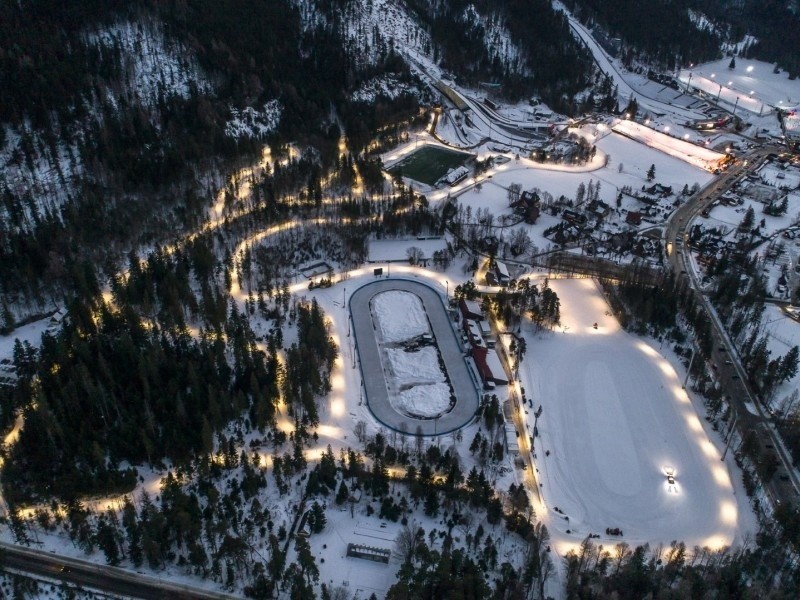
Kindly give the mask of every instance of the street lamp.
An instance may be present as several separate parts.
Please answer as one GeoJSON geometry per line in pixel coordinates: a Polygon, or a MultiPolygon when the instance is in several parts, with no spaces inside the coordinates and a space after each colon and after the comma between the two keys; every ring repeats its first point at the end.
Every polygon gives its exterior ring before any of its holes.
{"type": "Polygon", "coordinates": [[[690,358],[690,362],[687,371],[686,376],[683,383],[682,387],[685,391],[690,374],[696,352],[694,347],[692,347],[692,353],[690,358]]]}
{"type": "Polygon", "coordinates": [[[738,413],[734,418],[730,426],[728,433],[728,439],[722,456],[720,461],[724,461],[728,451],[734,432],[734,427],[738,419],[738,413]]]}

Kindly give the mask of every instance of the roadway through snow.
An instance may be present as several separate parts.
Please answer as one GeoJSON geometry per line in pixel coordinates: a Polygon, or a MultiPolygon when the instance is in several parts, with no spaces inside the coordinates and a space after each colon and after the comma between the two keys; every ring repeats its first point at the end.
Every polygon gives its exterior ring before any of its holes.
{"type": "Polygon", "coordinates": [[[403,279],[383,279],[364,285],[354,292],[349,300],[349,307],[368,407],[377,420],[387,427],[413,435],[419,425],[424,435],[445,434],[464,426],[473,418],[478,407],[478,394],[459,341],[454,331],[440,294],[425,283],[403,279]],[[416,419],[400,414],[391,405],[370,307],[371,300],[378,293],[396,290],[407,291],[419,297],[423,304],[436,341],[457,399],[454,407],[447,413],[437,419],[416,419]]]}
{"type": "Polygon", "coordinates": [[[717,374],[737,421],[737,425],[742,437],[748,432],[755,431],[759,440],[765,444],[769,440],[781,465],[777,474],[784,476],[786,480],[775,477],[765,484],[765,489],[774,502],[796,502],[800,496],[800,482],[794,469],[791,458],[780,442],[761,406],[748,386],[746,373],[740,363],[737,351],[719,320],[713,308],[703,292],[693,268],[690,250],[687,246],[687,233],[693,219],[733,186],[742,177],[756,171],[770,153],[779,153],[783,149],[773,146],[766,146],[755,149],[741,158],[724,174],[710,183],[691,200],[679,208],[672,216],[666,229],[666,243],[670,244],[669,263],[674,273],[686,279],[699,305],[704,307],[712,327],[713,346],[710,359],[718,366],[717,374]],[[754,406],[758,414],[753,414],[744,403],[754,406]]]}
{"type": "Polygon", "coordinates": [[[237,596],[194,588],[187,587],[109,566],[102,566],[86,561],[63,557],[40,551],[8,544],[0,543],[0,551],[2,555],[2,567],[6,570],[22,572],[50,580],[59,580],[86,589],[101,590],[121,597],[136,598],[147,600],[232,600],[237,596]]]}

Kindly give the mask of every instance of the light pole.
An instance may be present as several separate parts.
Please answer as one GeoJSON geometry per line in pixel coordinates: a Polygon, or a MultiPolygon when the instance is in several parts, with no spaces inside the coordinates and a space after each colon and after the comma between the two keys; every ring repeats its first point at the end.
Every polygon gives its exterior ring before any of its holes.
{"type": "Polygon", "coordinates": [[[446,298],[449,304],[449,280],[447,280],[445,281],[446,285],[446,298]]]}
{"type": "Polygon", "coordinates": [[[696,352],[694,347],[692,347],[692,352],[689,365],[682,387],[685,391],[690,374],[696,352]]]}
{"type": "Polygon", "coordinates": [[[728,435],[728,439],[722,456],[720,461],[724,461],[726,457],[728,449],[729,449],[732,438],[733,438],[734,428],[738,419],[738,413],[734,418],[729,429],[728,435]]]}

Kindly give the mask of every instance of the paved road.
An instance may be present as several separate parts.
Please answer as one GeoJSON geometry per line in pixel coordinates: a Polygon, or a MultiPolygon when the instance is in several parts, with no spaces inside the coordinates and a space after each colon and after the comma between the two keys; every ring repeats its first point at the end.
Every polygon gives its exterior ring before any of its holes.
{"type": "Polygon", "coordinates": [[[686,245],[688,228],[696,216],[734,185],[740,177],[755,171],[770,153],[780,153],[784,149],[774,146],[763,146],[752,151],[740,159],[725,174],[711,182],[690,201],[681,206],[672,216],[666,230],[666,242],[673,245],[668,259],[673,271],[681,277],[686,277],[690,287],[694,292],[698,303],[705,308],[712,326],[713,349],[710,358],[717,366],[717,375],[736,417],[738,428],[742,435],[750,431],[755,431],[765,453],[770,456],[773,450],[780,461],[780,467],[771,481],[765,483],[765,488],[774,500],[781,502],[797,502],[800,486],[789,455],[785,452],[775,433],[768,423],[769,419],[747,384],[747,376],[739,360],[737,352],[705,295],[690,264],[690,252],[686,245]],[[754,415],[744,403],[749,402],[759,413],[754,415]]]}
{"type": "Polygon", "coordinates": [[[413,435],[419,425],[424,435],[442,435],[465,426],[473,417],[478,407],[479,398],[473,379],[466,362],[461,345],[452,327],[440,293],[424,283],[405,279],[382,279],[365,285],[354,292],[349,301],[349,307],[367,400],[369,409],[380,423],[399,432],[404,424],[406,433],[413,435]],[[435,420],[415,419],[399,413],[391,406],[370,308],[370,301],[379,292],[397,290],[411,292],[420,298],[424,306],[436,341],[442,356],[457,399],[456,403],[451,411],[435,420]]]}
{"type": "Polygon", "coordinates": [[[147,600],[185,599],[212,600],[229,600],[238,597],[230,595],[183,586],[113,567],[98,565],[90,562],[59,556],[36,550],[0,543],[0,550],[3,568],[57,580],[106,593],[132,598],[139,598],[147,600]]]}

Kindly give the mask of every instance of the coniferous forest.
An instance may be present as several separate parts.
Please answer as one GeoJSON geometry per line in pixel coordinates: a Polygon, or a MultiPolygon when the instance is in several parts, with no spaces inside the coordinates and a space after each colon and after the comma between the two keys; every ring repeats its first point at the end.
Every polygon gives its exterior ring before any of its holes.
{"type": "MultiPolygon", "coordinates": [[[[16,341],[13,352],[14,380],[0,387],[0,431],[17,437],[0,448],[1,497],[9,509],[1,521],[19,545],[36,544],[38,534],[61,535],[87,555],[100,550],[110,565],[171,569],[256,598],[352,598],[321,580],[309,536],[323,533],[332,508],[356,520],[356,509],[397,526],[398,573],[387,598],[519,599],[547,597],[555,569],[561,568],[568,598],[796,598],[800,587],[800,511],[784,505],[735,551],[705,548],[601,546],[590,537],[560,558],[523,485],[496,486],[508,460],[501,399],[481,394],[466,466],[459,429],[426,444],[422,431],[369,432],[363,420],[335,453],[322,437],[340,376],[332,373],[339,358],[357,368],[352,348],[332,333],[333,319],[347,319],[343,289],[327,314],[307,290],[346,283],[349,271],[367,261],[369,240],[395,236],[443,238],[447,227],[453,241],[426,259],[441,272],[491,237],[493,216],[447,205],[440,213],[416,187],[384,172],[380,156],[432,122],[441,96],[415,68],[405,45],[424,38],[420,51],[442,67],[442,77],[514,102],[540,99],[557,112],[618,111],[617,89],[572,34],[566,17],[545,0],[407,0],[395,3],[413,16],[403,31],[368,30],[356,17],[372,0],[0,0],[0,334],[55,315],[38,344],[16,341]],[[307,276],[300,265],[329,263],[326,277],[307,276]],[[427,518],[427,533],[414,517],[427,518]]],[[[655,3],[564,0],[580,19],[623,39],[625,60],[669,68],[718,56],[721,43],[750,33],[759,39],[741,51],[798,74],[798,17],[786,3],[659,0],[655,3]],[[721,34],[693,26],[690,7],[725,27],[721,34]]],[[[711,350],[710,326],[675,279],[647,285],[634,276],[606,288],[621,324],[642,335],[666,335],[679,344],[679,314],[694,328],[702,355],[711,350]]],[[[553,288],[522,278],[483,303],[486,311],[519,328],[525,315],[543,336],[560,324],[560,301],[553,288]]],[[[752,337],[740,348],[753,388],[768,394],[797,372],[798,348],[785,359],[769,361],[765,338],[752,337]]],[[[738,298],[733,274],[713,297],[725,322],[741,329],[762,311],[764,290],[738,298]]],[[[447,297],[477,299],[476,286],[445,281],[447,297]]],[[[735,452],[762,469],[757,441],[745,439],[735,452]]],[[[515,258],[533,244],[526,234],[504,241],[515,258]]],[[[518,368],[528,346],[511,344],[518,368]]],[[[795,430],[786,442],[796,457],[800,446],[795,430]]],[[[756,477],[744,470],[747,493],[754,492],[756,477]]]]}

